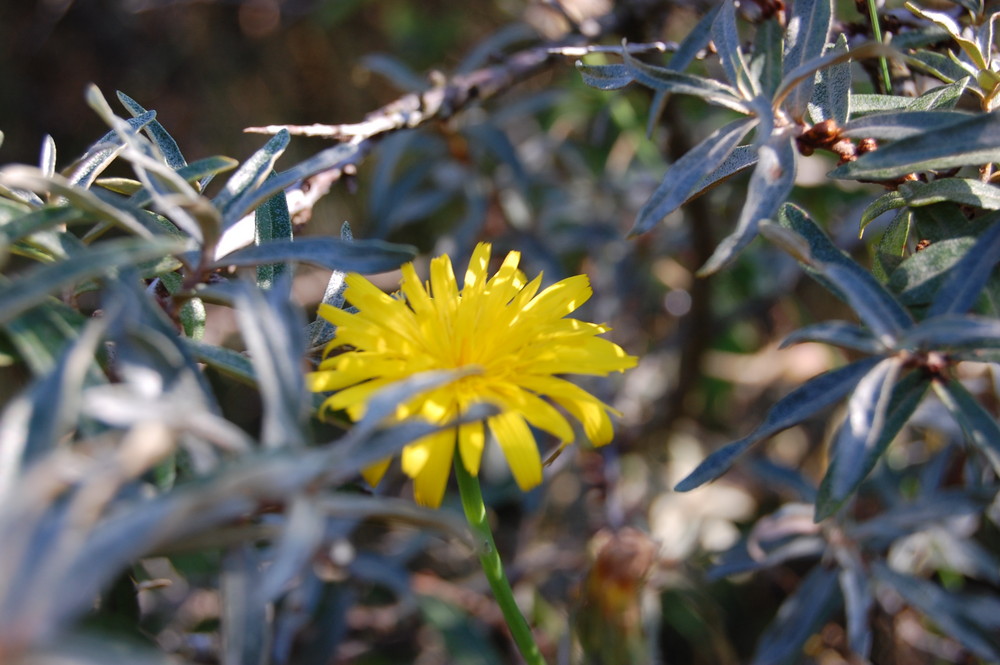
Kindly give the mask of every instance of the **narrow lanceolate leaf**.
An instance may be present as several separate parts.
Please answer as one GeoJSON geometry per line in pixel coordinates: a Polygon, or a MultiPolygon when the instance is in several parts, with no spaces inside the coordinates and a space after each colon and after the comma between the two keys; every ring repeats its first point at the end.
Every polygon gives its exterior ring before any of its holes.
{"type": "Polygon", "coordinates": [[[746,114],[751,114],[751,106],[742,99],[736,89],[712,79],[681,73],[668,68],[651,65],[635,58],[624,50],[623,56],[629,75],[637,82],[654,90],[697,96],[709,103],[731,109],[746,114]]]}
{"type": "Polygon", "coordinates": [[[0,225],[0,244],[16,242],[32,234],[48,230],[86,218],[86,213],[78,208],[66,206],[58,207],[45,207],[14,218],[0,225]]]}
{"type": "Polygon", "coordinates": [[[912,325],[913,321],[908,312],[891,293],[870,274],[862,270],[857,270],[835,263],[815,265],[816,270],[830,281],[854,311],[862,322],[870,329],[883,344],[890,345],[899,337],[901,333],[912,325]]]}
{"type": "Polygon", "coordinates": [[[912,325],[912,319],[906,310],[872,275],[834,245],[822,230],[798,207],[788,204],[783,206],[778,218],[780,225],[795,231],[805,239],[809,246],[809,260],[804,262],[807,268],[819,282],[850,304],[864,324],[868,326],[884,344],[891,344],[898,334],[912,325]]]}
{"type": "Polygon", "coordinates": [[[859,555],[853,554],[846,566],[842,564],[839,576],[839,584],[844,601],[847,624],[848,642],[852,651],[867,662],[872,643],[871,613],[875,600],[869,580],[869,574],[859,555]]]}
{"type": "MultiPolygon", "coordinates": [[[[844,126],[850,115],[850,105],[852,76],[850,63],[846,61],[820,70],[817,75],[812,96],[808,106],[809,114],[814,124],[826,120],[832,120],[840,127],[844,126]]],[[[846,36],[841,34],[834,45],[827,45],[826,53],[847,54],[848,48],[846,36]]]]}
{"type": "Polygon", "coordinates": [[[856,350],[871,354],[877,354],[885,351],[885,347],[875,338],[869,330],[855,324],[845,321],[825,321],[796,330],[783,340],[780,348],[803,342],[819,342],[856,350]]]}
{"type": "MultiPolygon", "coordinates": [[[[798,0],[793,3],[791,12],[787,19],[783,72],[785,79],[792,72],[807,62],[823,54],[827,41],[832,19],[832,0],[798,0]]],[[[813,91],[813,77],[807,77],[804,81],[791,91],[787,97],[786,108],[795,120],[801,120],[804,116],[813,91]]]]}
{"type": "Polygon", "coordinates": [[[1000,349],[1000,320],[994,318],[961,314],[946,314],[926,319],[913,327],[899,341],[899,348],[914,350],[937,350],[949,352],[973,351],[977,349],[1000,349]]]}
{"type": "Polygon", "coordinates": [[[640,211],[630,236],[638,235],[648,231],[685,202],[703,179],[722,164],[736,146],[756,124],[756,119],[740,119],[716,131],[675,162],[666,172],[660,185],[640,211]]]}
{"type": "Polygon", "coordinates": [[[269,617],[269,606],[257,595],[263,563],[256,547],[248,543],[230,548],[223,557],[220,580],[222,661],[228,665],[262,665],[268,661],[273,622],[269,617]]]}
{"type": "MultiPolygon", "coordinates": [[[[120,137],[116,131],[112,130],[91,146],[85,154],[75,166],[68,178],[70,184],[83,188],[88,188],[116,157],[124,147],[120,137]]],[[[155,112],[150,111],[128,120],[127,125],[133,131],[137,131],[155,119],[155,112]]]]}
{"type": "Polygon", "coordinates": [[[303,425],[308,408],[305,381],[299,361],[305,354],[304,325],[300,311],[289,301],[290,278],[280,281],[271,291],[263,292],[244,282],[234,282],[234,301],[237,320],[259,382],[263,409],[263,420],[260,437],[262,445],[268,449],[301,444],[304,440],[303,425]]]}
{"type": "Polygon", "coordinates": [[[181,248],[177,241],[137,239],[128,238],[105,242],[89,248],[85,251],[59,262],[35,267],[22,273],[0,291],[0,324],[8,322],[24,311],[44,301],[50,293],[55,293],[82,280],[100,276],[119,267],[138,264],[170,254],[181,248]]]}
{"type": "Polygon", "coordinates": [[[403,263],[413,259],[417,250],[410,246],[390,243],[378,240],[358,240],[350,243],[337,238],[309,236],[293,241],[274,241],[240,249],[217,260],[213,267],[235,266],[241,267],[293,261],[308,263],[329,269],[370,274],[396,269],[403,263]]]}
{"type": "Polygon", "coordinates": [[[0,169],[0,184],[15,188],[21,188],[37,192],[47,193],[65,198],[78,208],[123,229],[140,236],[150,237],[154,234],[136,217],[123,210],[103,201],[89,190],[72,184],[60,175],[46,176],[37,168],[19,165],[11,165],[0,169]]]}
{"type": "MultiPolygon", "coordinates": [[[[255,246],[274,241],[280,241],[293,242],[293,230],[285,193],[280,191],[255,209],[255,246]]],[[[287,270],[288,266],[283,263],[257,265],[257,282],[259,287],[269,289],[280,276],[287,270]]]]}
{"type": "Polygon", "coordinates": [[[726,159],[714,170],[700,180],[684,203],[686,203],[712,189],[726,180],[747,170],[758,162],[758,151],[756,146],[744,145],[735,147],[726,159]]]}
{"type": "Polygon", "coordinates": [[[1000,473],[1000,425],[995,417],[987,411],[961,383],[955,380],[934,383],[935,392],[961,427],[967,438],[988,460],[996,473],[1000,473]]]}
{"type": "Polygon", "coordinates": [[[51,176],[55,174],[56,170],[57,153],[54,139],[49,134],[44,137],[39,163],[39,169],[47,176],[51,176]]]}
{"type": "Polygon", "coordinates": [[[236,221],[265,200],[279,192],[287,189],[307,178],[320,172],[343,168],[348,165],[356,163],[370,148],[371,142],[358,143],[342,143],[326,149],[288,169],[266,179],[259,187],[247,189],[231,207],[236,221]]]}
{"type": "Polygon", "coordinates": [[[901,193],[897,191],[889,191],[875,199],[862,213],[860,224],[860,231],[859,235],[862,235],[865,228],[875,219],[887,211],[903,208],[907,205],[906,201],[901,193]]]}
{"type": "Polygon", "coordinates": [[[930,378],[920,371],[911,372],[897,382],[903,359],[891,357],[884,360],[859,382],[857,389],[849,402],[847,418],[839,430],[831,447],[831,462],[818,492],[815,521],[820,521],[836,512],[853,493],[874,467],[888,446],[909,419],[923,397],[930,383],[930,378]]]}
{"type": "Polygon", "coordinates": [[[628,67],[622,64],[594,65],[588,65],[580,61],[576,61],[576,67],[585,83],[590,86],[600,90],[616,90],[626,87],[635,80],[628,67]]]}
{"type": "Polygon", "coordinates": [[[736,27],[735,10],[732,0],[726,0],[713,23],[712,28],[712,39],[729,82],[738,89],[744,98],[751,99],[760,94],[759,86],[750,74],[740,46],[740,37],[736,27]]]}
{"type": "Polygon", "coordinates": [[[877,43],[867,43],[846,52],[832,51],[809,60],[789,71],[785,74],[775,93],[772,104],[775,109],[780,108],[800,84],[814,80],[816,73],[826,68],[850,61],[882,56],[894,55],[896,51],[877,43]]]}
{"type": "Polygon", "coordinates": [[[862,156],[858,160],[842,165],[830,173],[831,177],[849,179],[892,179],[912,172],[983,164],[1000,161],[1000,115],[993,113],[976,115],[942,128],[928,130],[862,156]]]}
{"type": "Polygon", "coordinates": [[[1000,623],[997,619],[1000,615],[1000,601],[995,596],[945,590],[935,583],[895,572],[887,564],[876,561],[871,567],[875,580],[890,587],[902,596],[905,600],[939,626],[941,630],[980,658],[990,662],[1000,662],[1000,644],[997,639],[1000,623]]]}
{"type": "MultiPolygon", "coordinates": [[[[192,184],[217,174],[231,170],[238,166],[238,162],[232,158],[221,156],[215,156],[195,161],[181,168],[176,171],[177,176],[187,182],[192,184]]],[[[153,200],[149,189],[143,188],[133,194],[129,202],[135,207],[145,207],[153,200]]]]}
{"type": "Polygon", "coordinates": [[[968,75],[948,84],[934,88],[917,97],[912,99],[908,107],[911,111],[945,110],[954,108],[971,80],[968,75]]]}
{"type": "Polygon", "coordinates": [[[760,221],[772,217],[785,201],[793,186],[795,175],[795,152],[792,139],[783,133],[775,133],[759,149],[759,160],[749,182],[747,198],[737,222],[737,229],[721,242],[707,262],[699,271],[700,275],[712,274],[733,260],[739,252],[755,238],[760,221]]]}
{"type": "Polygon", "coordinates": [[[288,130],[281,130],[237,169],[229,179],[221,192],[213,200],[213,204],[222,212],[224,230],[240,219],[247,209],[242,203],[244,199],[251,198],[253,191],[260,186],[272,171],[274,164],[283,152],[289,141],[288,130]]]}
{"type": "Polygon", "coordinates": [[[872,370],[880,360],[879,358],[866,358],[837,369],[826,372],[810,380],[789,394],[772,407],[761,424],[745,437],[718,450],[708,457],[675,487],[675,491],[689,491],[717,478],[727,471],[738,457],[756,443],[801,422],[822,409],[839,400],[853,389],[860,379],[872,370]]]}
{"type": "Polygon", "coordinates": [[[941,202],[952,202],[988,210],[1000,210],[1000,188],[974,179],[962,178],[945,178],[926,183],[920,182],[904,183],[900,185],[899,191],[906,201],[907,205],[914,207],[928,205],[941,202]]]}
{"type": "Polygon", "coordinates": [[[964,313],[972,307],[992,274],[993,269],[1000,260],[1000,222],[994,221],[998,215],[992,214],[988,218],[979,221],[984,224],[993,222],[979,237],[973,246],[954,266],[935,296],[928,313],[928,317],[946,314],[964,313]]]}
{"type": "Polygon", "coordinates": [[[865,116],[851,121],[843,129],[846,136],[854,138],[871,138],[894,141],[913,137],[927,132],[938,131],[947,131],[950,126],[976,117],[969,113],[947,110],[917,111],[907,110],[900,112],[879,113],[865,116]]]}
{"type": "Polygon", "coordinates": [[[765,21],[757,24],[749,67],[752,76],[759,81],[762,95],[772,98],[780,85],[782,76],[783,54],[783,28],[778,21],[765,21]]]}
{"type": "MultiPolygon", "coordinates": [[[[159,150],[168,166],[175,170],[184,167],[187,163],[176,142],[159,121],[153,119],[144,129],[159,150]]],[[[134,118],[148,112],[140,104],[119,90],[116,96],[134,118]]]]}
{"type": "Polygon", "coordinates": [[[841,606],[841,599],[838,593],[838,575],[836,570],[817,564],[806,576],[792,595],[783,602],[774,621],[761,637],[750,665],[789,665],[800,661],[804,645],[808,639],[818,632],[841,606]]]}
{"type": "Polygon", "coordinates": [[[234,350],[209,344],[193,339],[185,338],[184,342],[191,353],[197,360],[229,377],[251,386],[257,386],[257,378],[251,362],[247,356],[234,350]]]}
{"type": "Polygon", "coordinates": [[[905,258],[889,276],[888,287],[898,294],[899,301],[911,306],[926,306],[934,300],[936,293],[947,279],[951,269],[969,252],[975,241],[970,237],[959,237],[935,241],[924,249],[905,258]]]}

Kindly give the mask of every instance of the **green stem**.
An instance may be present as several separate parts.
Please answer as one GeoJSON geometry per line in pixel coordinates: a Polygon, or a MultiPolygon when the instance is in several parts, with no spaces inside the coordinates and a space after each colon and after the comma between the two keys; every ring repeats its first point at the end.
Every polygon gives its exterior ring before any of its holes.
{"type": "Polygon", "coordinates": [[[504,573],[503,568],[488,521],[487,511],[483,499],[478,479],[467,471],[456,450],[454,465],[464,511],[468,522],[480,544],[479,559],[490,586],[514,640],[524,660],[530,665],[545,665],[530,628],[515,601],[511,587],[504,573]]]}
{"type": "MultiPolygon", "coordinates": [[[[879,44],[883,43],[883,39],[875,0],[868,0],[869,16],[872,28],[874,38],[879,44]]],[[[888,60],[884,57],[880,57],[879,62],[882,79],[883,91],[886,94],[892,94],[891,80],[888,65],[888,60]]]]}

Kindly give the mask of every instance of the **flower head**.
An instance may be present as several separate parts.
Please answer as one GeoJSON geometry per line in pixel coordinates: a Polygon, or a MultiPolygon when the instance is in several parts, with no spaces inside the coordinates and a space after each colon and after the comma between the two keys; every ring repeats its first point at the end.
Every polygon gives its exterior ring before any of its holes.
{"type": "MultiPolygon", "coordinates": [[[[421,394],[396,409],[396,420],[418,417],[434,423],[450,422],[476,403],[491,403],[501,412],[483,421],[466,424],[419,439],[403,448],[402,470],[413,479],[416,500],[423,505],[440,506],[456,447],[466,470],[477,476],[488,429],[501,447],[520,489],[527,490],[542,482],[541,457],[530,425],[549,433],[566,445],[574,439],[573,427],[556,405],[581,423],[586,437],[595,445],[607,444],[613,436],[608,413],[616,410],[557,374],[603,375],[635,366],[637,359],[600,335],[609,328],[567,317],[591,296],[589,281],[584,274],[567,278],[539,292],[542,275],[529,282],[518,268],[519,252],[510,252],[495,275],[488,277],[491,246],[481,242],[475,249],[460,290],[448,255],[431,260],[429,285],[419,279],[412,263],[402,267],[401,297],[389,296],[357,273],[347,276],[345,298],[358,310],[354,313],[321,304],[320,314],[337,328],[318,370],[309,376],[311,390],[336,392],[324,402],[324,409],[345,410],[354,421],[363,417],[367,400],[381,388],[420,372],[473,367],[476,372],[421,394]]],[[[389,463],[389,459],[364,471],[365,478],[374,485],[381,479],[389,463]]]]}

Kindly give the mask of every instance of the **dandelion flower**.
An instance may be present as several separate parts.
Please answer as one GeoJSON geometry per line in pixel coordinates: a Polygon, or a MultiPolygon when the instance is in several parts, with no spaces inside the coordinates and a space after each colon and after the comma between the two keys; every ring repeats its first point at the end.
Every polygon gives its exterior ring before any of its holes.
{"type": "MultiPolygon", "coordinates": [[[[475,249],[460,290],[448,254],[431,260],[429,284],[421,282],[412,263],[402,267],[401,292],[392,297],[358,274],[349,274],[344,298],[356,308],[356,313],[321,304],[320,314],[337,328],[318,370],[308,376],[312,391],[335,393],[324,402],[323,409],[344,410],[355,422],[363,417],[367,401],[382,388],[420,372],[466,368],[473,372],[448,384],[423,393],[397,408],[395,419],[421,418],[432,423],[448,423],[477,403],[487,403],[499,408],[499,415],[427,436],[404,447],[401,458],[402,470],[413,479],[415,498],[419,504],[438,507],[444,494],[456,447],[466,471],[477,476],[488,429],[501,448],[520,489],[528,490],[542,482],[541,459],[531,426],[550,434],[565,445],[574,439],[574,430],[564,413],[579,421],[587,438],[595,445],[607,444],[613,436],[609,414],[617,411],[558,374],[604,375],[634,367],[637,361],[616,344],[597,336],[608,331],[607,327],[566,317],[589,298],[592,292],[586,275],[569,277],[539,292],[542,275],[529,282],[518,268],[520,253],[510,252],[494,276],[487,275],[492,246],[481,242],[475,249]]],[[[390,459],[365,470],[365,479],[374,486],[383,477],[390,459]]]]}

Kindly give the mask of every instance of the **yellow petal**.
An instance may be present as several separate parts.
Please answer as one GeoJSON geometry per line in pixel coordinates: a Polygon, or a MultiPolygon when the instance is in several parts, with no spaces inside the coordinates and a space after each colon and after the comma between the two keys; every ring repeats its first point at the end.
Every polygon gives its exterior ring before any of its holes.
{"type": "Polygon", "coordinates": [[[522,416],[514,412],[508,412],[488,418],[488,426],[502,449],[518,486],[524,491],[530,490],[541,482],[542,478],[541,460],[534,437],[522,416]]]}
{"type": "Polygon", "coordinates": [[[485,446],[485,432],[482,422],[475,422],[459,426],[459,449],[462,461],[467,471],[474,476],[478,475],[483,451],[485,446]]]}
{"type": "Polygon", "coordinates": [[[543,291],[524,307],[524,313],[535,313],[552,318],[559,318],[572,312],[589,299],[592,293],[589,283],[589,278],[585,275],[577,275],[562,280],[550,286],[543,291]]]}
{"type": "Polygon", "coordinates": [[[387,458],[362,470],[362,477],[374,488],[381,481],[391,462],[391,458],[387,458]]]}
{"type": "Polygon", "coordinates": [[[436,508],[440,506],[447,484],[451,469],[455,446],[455,431],[449,429],[424,438],[427,452],[426,460],[417,473],[412,474],[414,485],[414,497],[418,504],[436,508]]]}

